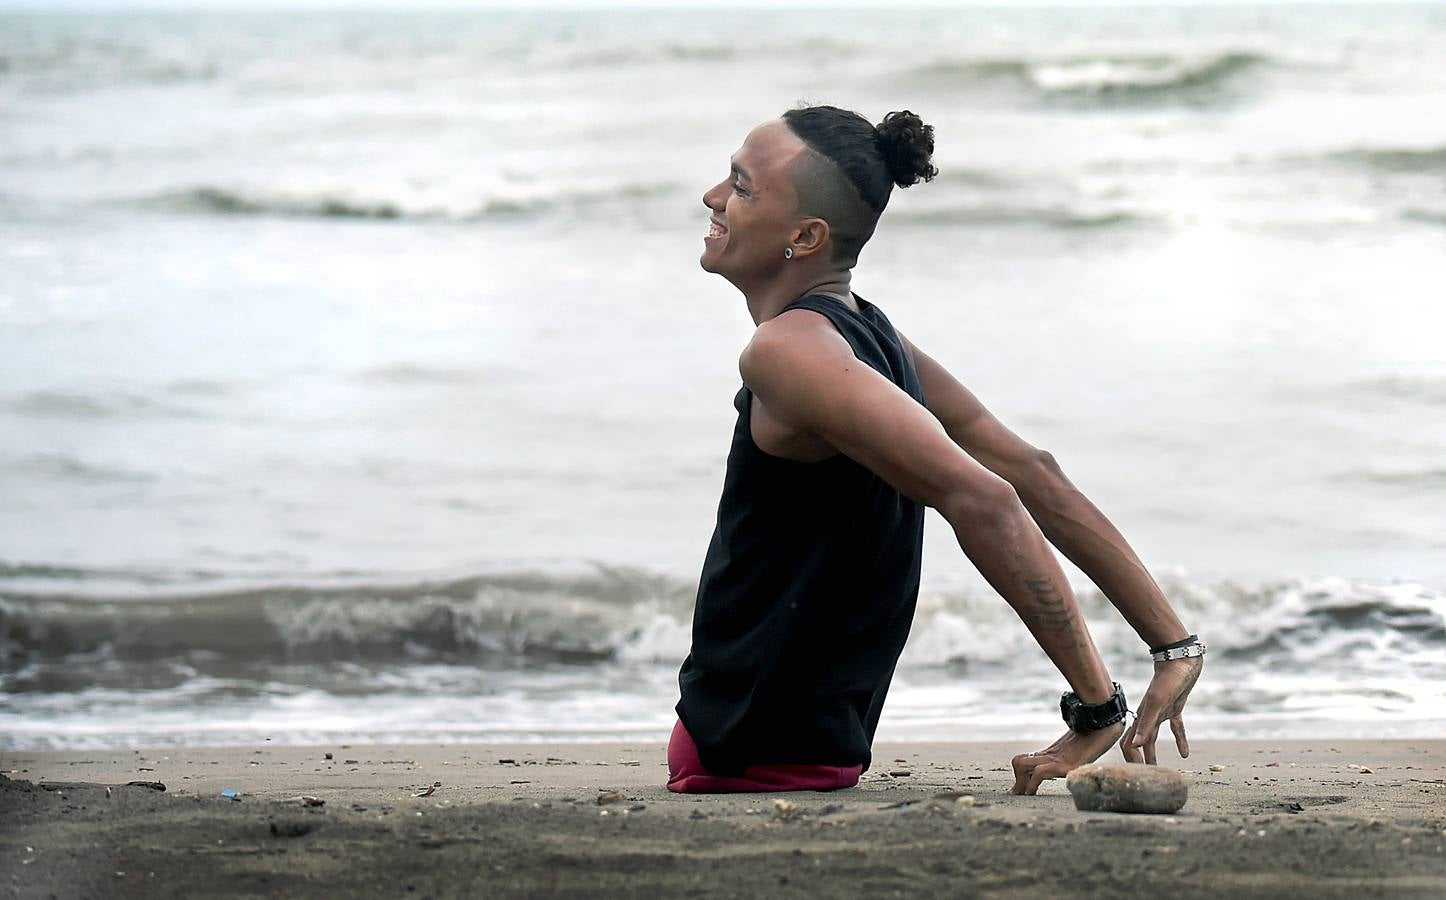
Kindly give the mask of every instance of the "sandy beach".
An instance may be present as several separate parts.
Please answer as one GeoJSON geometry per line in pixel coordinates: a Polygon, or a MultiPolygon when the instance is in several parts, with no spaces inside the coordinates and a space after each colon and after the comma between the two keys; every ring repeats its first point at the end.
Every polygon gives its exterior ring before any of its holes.
{"type": "Polygon", "coordinates": [[[978,743],[878,745],[874,767],[855,789],[826,794],[683,796],[668,793],[662,745],[613,744],[271,746],[0,754],[0,891],[7,897],[357,896],[482,897],[677,896],[721,897],[918,896],[1109,896],[1148,890],[1189,897],[1438,897],[1446,895],[1446,741],[1200,742],[1186,762],[1164,753],[1190,780],[1189,803],[1174,817],[1087,813],[1075,810],[1062,781],[1048,782],[1038,797],[1011,797],[1008,759],[1025,745],[978,743]]]}

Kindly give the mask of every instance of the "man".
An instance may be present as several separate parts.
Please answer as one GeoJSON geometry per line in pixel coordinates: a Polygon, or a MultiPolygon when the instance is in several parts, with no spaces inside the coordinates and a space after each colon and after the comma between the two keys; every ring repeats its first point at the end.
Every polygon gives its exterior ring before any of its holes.
{"type": "Polygon", "coordinates": [[[1072,688],[1062,704],[1070,730],[1046,749],[1014,758],[1015,793],[1035,793],[1042,781],[1099,758],[1117,739],[1127,760],[1154,762],[1158,726],[1168,719],[1182,757],[1189,754],[1181,711],[1201,668],[1204,646],[1187,631],[1125,539],[1045,454],[1009,431],[940,365],[895,330],[879,309],[851,292],[849,276],[893,189],[932,178],[933,130],[910,112],[891,113],[876,127],[853,112],[821,106],[793,110],[754,129],[731,160],[730,174],[702,198],[712,214],[700,265],[739,288],[757,328],[739,361],[743,385],[718,522],[700,580],[691,651],[680,672],[679,720],[669,747],[670,789],[685,792],[818,789],[852,786],[870,761],[870,747],[893,668],[906,639],[917,596],[924,505],[937,509],[954,529],[961,549],[1018,614],[1072,688]],[[1155,674],[1128,729],[1122,694],[1111,680],[1045,536],[1097,583],[1156,656],[1155,674]]]}

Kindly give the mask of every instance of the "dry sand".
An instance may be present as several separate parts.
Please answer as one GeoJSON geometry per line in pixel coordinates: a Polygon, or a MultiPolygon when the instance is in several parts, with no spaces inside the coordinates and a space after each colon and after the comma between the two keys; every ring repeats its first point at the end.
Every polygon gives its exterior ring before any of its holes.
{"type": "Polygon", "coordinates": [[[682,796],[666,792],[663,746],[622,744],[344,746],[0,753],[0,897],[597,897],[1124,897],[1145,894],[1175,897],[1446,897],[1446,741],[1200,742],[1185,762],[1162,744],[1163,763],[1185,771],[1191,795],[1183,811],[1171,817],[1077,812],[1061,781],[1049,782],[1038,797],[1011,797],[1008,759],[1028,745],[974,743],[877,745],[874,769],[853,789],[831,793],[682,796]],[[160,782],[167,790],[125,785],[129,781],[160,782]],[[325,805],[305,807],[300,795],[313,795],[325,805]]]}

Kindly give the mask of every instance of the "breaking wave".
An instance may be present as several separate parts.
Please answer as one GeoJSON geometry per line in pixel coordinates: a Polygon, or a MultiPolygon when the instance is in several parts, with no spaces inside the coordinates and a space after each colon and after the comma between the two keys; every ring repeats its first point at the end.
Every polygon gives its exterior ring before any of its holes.
{"type": "MultiPolygon", "coordinates": [[[[113,659],[151,659],[195,654],[283,662],[471,657],[529,658],[577,662],[605,660],[647,650],[628,645],[656,631],[656,621],[682,621],[690,598],[684,585],[644,574],[604,570],[593,576],[561,578],[524,573],[385,586],[285,587],[184,594],[146,600],[0,592],[0,665],[99,653],[113,659]]],[[[7,570],[19,576],[74,579],[73,569],[11,565],[7,570]]]]}
{"type": "Polygon", "coordinates": [[[13,398],[6,404],[11,412],[27,417],[81,420],[133,420],[139,418],[184,419],[204,417],[204,413],[192,408],[164,402],[127,392],[112,392],[97,394],[42,390],[24,393],[13,398]]]}
{"type": "Polygon", "coordinates": [[[1412,222],[1430,225],[1446,226],[1446,209],[1436,210],[1417,208],[1412,208],[1403,211],[1401,215],[1402,219],[1412,222]]]}
{"type": "Polygon", "coordinates": [[[904,74],[906,79],[937,87],[984,87],[999,85],[1026,89],[1043,98],[1119,101],[1146,100],[1150,101],[1197,100],[1234,87],[1247,76],[1272,65],[1273,61],[1268,55],[1247,51],[1229,51],[1212,55],[1185,57],[1162,55],[1072,57],[1055,59],[986,59],[938,61],[904,74]]]}
{"type": "Polygon", "coordinates": [[[1354,470],[1342,473],[1340,477],[1358,482],[1415,491],[1446,491],[1446,466],[1422,469],[1386,471],[1376,469],[1354,470]]]}
{"type": "MultiPolygon", "coordinates": [[[[610,661],[676,663],[687,653],[694,582],[637,570],[605,568],[571,577],[522,572],[390,585],[367,583],[194,592],[137,600],[120,595],[95,597],[35,591],[35,582],[50,576],[73,583],[77,569],[10,564],[0,575],[31,578],[27,592],[0,591],[0,667],[12,670],[26,664],[86,655],[126,661],[197,657],[279,663],[458,660],[522,666],[526,660],[590,664],[610,661]]],[[[1189,622],[1200,622],[1217,651],[1233,658],[1300,662],[1316,658],[1324,646],[1362,655],[1362,665],[1418,659],[1423,653],[1446,661],[1446,594],[1412,583],[1380,585],[1319,577],[1260,585],[1165,583],[1166,589],[1189,622]]],[[[1010,666],[1031,646],[1030,637],[1000,598],[980,594],[927,592],[921,596],[905,666],[1010,666]]],[[[1138,656],[1138,639],[1096,592],[1080,594],[1102,652],[1107,655],[1138,656]]]]}
{"type": "Polygon", "coordinates": [[[1339,152],[1331,156],[1334,160],[1382,171],[1404,173],[1434,173],[1446,171],[1446,146],[1431,146],[1416,148],[1393,147],[1381,148],[1358,148],[1339,152]]]}
{"type": "Polygon", "coordinates": [[[24,457],[7,467],[21,472],[74,482],[91,484],[152,482],[159,477],[153,473],[113,466],[96,465],[64,453],[44,453],[24,457]]]}
{"type": "Polygon", "coordinates": [[[497,218],[525,218],[554,212],[575,213],[603,207],[615,202],[635,202],[674,193],[678,186],[665,183],[636,183],[613,185],[515,185],[486,196],[378,188],[346,189],[295,189],[202,185],[135,199],[132,203],[141,207],[185,213],[224,216],[272,216],[319,219],[473,221],[497,218]]]}
{"type": "Polygon", "coordinates": [[[1419,403],[1431,406],[1446,405],[1446,378],[1436,378],[1425,376],[1388,376],[1354,381],[1342,386],[1344,392],[1368,401],[1384,399],[1419,403]]]}
{"type": "Polygon", "coordinates": [[[1134,211],[1073,209],[1065,206],[1042,206],[1038,207],[997,205],[961,206],[954,207],[893,210],[889,215],[889,222],[931,225],[1003,226],[1035,226],[1058,230],[1089,230],[1158,225],[1160,220],[1152,216],[1134,211]]]}

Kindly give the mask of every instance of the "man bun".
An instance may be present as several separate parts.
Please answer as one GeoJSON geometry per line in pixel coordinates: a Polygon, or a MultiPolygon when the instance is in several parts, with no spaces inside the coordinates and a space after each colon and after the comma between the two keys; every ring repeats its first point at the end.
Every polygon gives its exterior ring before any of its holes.
{"type": "Polygon", "coordinates": [[[934,128],[925,124],[919,116],[908,110],[889,112],[876,127],[876,144],[894,182],[899,187],[906,188],[920,181],[929,181],[939,173],[931,162],[934,146],[934,128]]]}

